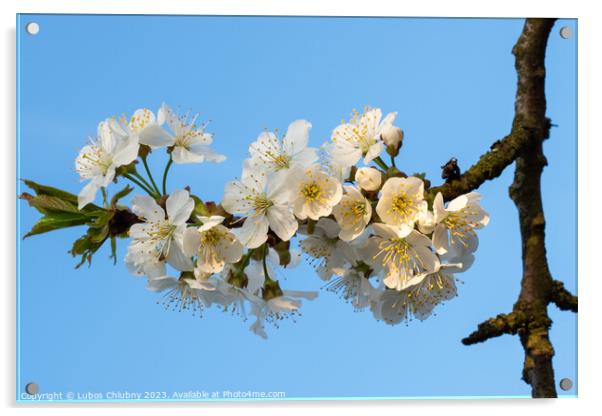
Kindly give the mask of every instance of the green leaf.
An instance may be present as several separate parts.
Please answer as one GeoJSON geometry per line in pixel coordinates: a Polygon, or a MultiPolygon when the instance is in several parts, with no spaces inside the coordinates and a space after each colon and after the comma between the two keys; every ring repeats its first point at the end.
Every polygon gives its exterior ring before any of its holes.
{"type": "Polygon", "coordinates": [[[111,199],[110,207],[115,208],[116,206],[118,201],[122,198],[126,196],[134,190],[134,188],[129,186],[130,185],[126,185],[126,187],[121,190],[114,195],[111,199]]]}
{"type": "Polygon", "coordinates": [[[80,213],[77,206],[60,198],[42,194],[43,195],[32,196],[31,198],[27,198],[29,204],[40,212],[44,214],[56,213],[65,212],[76,213],[80,213]]]}
{"type": "Polygon", "coordinates": [[[195,204],[194,214],[198,216],[208,216],[209,212],[206,206],[202,200],[198,197],[194,195],[191,195],[191,198],[194,200],[195,204]]]}
{"type": "Polygon", "coordinates": [[[81,261],[74,267],[78,268],[82,266],[86,261],[91,264],[92,257],[108,238],[108,226],[105,228],[89,228],[87,232],[81,237],[75,241],[69,253],[75,257],[81,254],[81,261]]]}
{"type": "MultiPolygon", "coordinates": [[[[52,187],[44,185],[39,184],[30,180],[23,180],[24,183],[30,188],[36,192],[37,196],[46,195],[46,196],[55,197],[64,201],[71,203],[77,207],[78,203],[78,197],[75,195],[65,191],[52,187]]],[[[94,204],[89,204],[81,210],[87,212],[101,210],[102,208],[94,204]]]]}
{"type": "Polygon", "coordinates": [[[89,221],[89,217],[80,213],[54,213],[45,216],[38,221],[24,237],[25,238],[35,235],[45,233],[51,231],[74,226],[83,225],[89,221]]]}
{"type": "Polygon", "coordinates": [[[57,197],[63,200],[72,202],[77,204],[77,196],[62,190],[48,186],[42,185],[32,181],[28,180],[22,180],[27,186],[35,191],[37,195],[47,195],[57,197]]]}

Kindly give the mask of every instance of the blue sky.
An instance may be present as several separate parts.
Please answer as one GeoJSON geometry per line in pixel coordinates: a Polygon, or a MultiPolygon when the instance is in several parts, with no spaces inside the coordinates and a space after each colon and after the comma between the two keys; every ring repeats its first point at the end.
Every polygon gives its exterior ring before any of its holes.
{"type": "MultiPolygon", "coordinates": [[[[467,169],[493,142],[507,134],[512,120],[516,77],[510,51],[521,30],[523,20],[478,19],[326,18],[21,15],[18,25],[19,49],[19,176],[78,193],[81,186],[72,161],[102,119],[144,107],[155,108],[162,103],[200,113],[215,136],[215,149],[229,157],[227,163],[192,165],[172,169],[171,186],[189,186],[205,200],[220,200],[225,182],[238,175],[248,146],[264,128],[285,130],[290,122],[301,117],[312,121],[311,144],[317,146],[329,139],[331,130],[354,109],[370,105],[398,113],[397,124],[405,130],[405,143],[397,165],[406,172],[425,172],[434,184],[439,183],[440,166],[453,156],[467,169]],[[27,36],[22,27],[33,19],[41,25],[38,36],[27,36]]],[[[156,304],[157,296],[144,290],[144,280],[130,276],[121,261],[113,267],[107,248],[97,254],[91,268],[74,269],[75,261],[66,251],[84,229],[70,229],[19,241],[19,329],[18,392],[26,382],[38,382],[41,392],[234,390],[283,391],[290,397],[506,396],[529,395],[531,390],[520,378],[524,353],[517,338],[507,336],[468,348],[459,342],[484,319],[510,310],[518,294],[521,269],[517,212],[507,195],[513,171],[510,167],[498,180],[482,185],[483,205],[492,217],[489,226],[481,231],[477,262],[462,278],[458,297],[437,308],[435,317],[392,327],[375,321],[369,312],[357,312],[335,295],[323,290],[317,300],[304,304],[301,318],[270,329],[267,342],[247,331],[250,322],[213,309],[202,318],[165,310],[156,304]]],[[[576,33],[576,21],[558,21],[551,34],[547,58],[548,115],[556,125],[544,147],[549,162],[542,184],[547,224],[547,245],[552,275],[576,291],[576,36],[564,41],[557,31],[567,24],[576,33]]],[[[576,315],[551,309],[556,377],[576,379],[576,315]]],[[[323,284],[307,264],[286,273],[283,287],[316,291],[323,284]]],[[[19,202],[19,233],[27,233],[40,214],[19,202]]],[[[166,159],[155,153],[150,165],[159,173],[166,159]]],[[[125,255],[126,241],[118,242],[119,259],[125,255]]]]}

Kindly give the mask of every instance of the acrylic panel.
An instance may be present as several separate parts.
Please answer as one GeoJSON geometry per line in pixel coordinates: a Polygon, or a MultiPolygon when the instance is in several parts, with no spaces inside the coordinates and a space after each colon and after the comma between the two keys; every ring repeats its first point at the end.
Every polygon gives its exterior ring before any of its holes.
{"type": "MultiPolygon", "coordinates": [[[[488,19],[235,16],[17,15],[18,236],[17,281],[17,401],[26,402],[262,400],[532,397],[532,386],[521,379],[525,364],[531,372],[520,338],[528,327],[520,313],[496,322],[512,333],[467,346],[462,343],[483,321],[511,311],[520,294],[522,273],[520,217],[509,192],[515,169],[527,169],[525,188],[533,176],[533,142],[542,143],[547,161],[541,180],[547,260],[553,284],[548,307],[554,378],[537,395],[577,396],[577,317],[576,313],[577,259],[577,20],[558,19],[549,30],[545,58],[546,131],[534,129],[532,119],[516,118],[517,73],[512,49],[523,32],[526,19],[488,19]],[[453,193],[483,154],[494,169],[506,155],[510,158],[491,179],[453,193]]],[[[537,44],[525,42],[516,55],[537,60],[537,44]]],[[[534,196],[522,209],[538,210],[534,196]]],[[[541,82],[543,71],[528,78],[533,83],[541,82]]],[[[543,228],[541,221],[530,225],[534,234],[543,228]]]]}

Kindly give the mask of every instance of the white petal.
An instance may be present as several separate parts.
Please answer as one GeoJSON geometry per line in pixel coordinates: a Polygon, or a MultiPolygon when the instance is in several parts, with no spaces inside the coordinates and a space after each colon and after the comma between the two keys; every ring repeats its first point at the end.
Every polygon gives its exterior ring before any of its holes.
{"type": "Polygon", "coordinates": [[[138,134],[140,144],[145,144],[154,147],[171,146],[174,142],[174,138],[170,135],[160,126],[155,124],[152,124],[142,129],[138,134]]]}
{"type": "Polygon", "coordinates": [[[148,221],[157,221],[165,219],[165,213],[163,209],[159,206],[153,198],[149,196],[144,195],[142,196],[134,196],[131,201],[132,205],[132,210],[137,216],[145,219],[148,221]]]}
{"type": "Polygon", "coordinates": [[[178,280],[174,278],[170,277],[160,277],[162,278],[150,279],[145,287],[150,291],[155,292],[160,292],[170,288],[175,288],[178,284],[178,280]]]}
{"type": "Polygon", "coordinates": [[[287,206],[279,205],[275,205],[267,210],[267,216],[270,228],[274,231],[279,238],[284,241],[288,241],[294,235],[298,228],[298,223],[292,213],[287,206]]]}
{"type": "Polygon", "coordinates": [[[427,247],[423,246],[414,246],[413,248],[417,254],[420,259],[419,263],[424,271],[427,273],[431,273],[438,269],[440,265],[439,257],[434,253],[427,247]]]}
{"type": "Polygon", "coordinates": [[[180,246],[177,242],[172,240],[170,245],[168,254],[166,260],[171,266],[180,271],[193,271],[193,264],[191,259],[185,254],[180,246]]]}
{"type": "Polygon", "coordinates": [[[432,237],[433,246],[438,254],[445,254],[449,249],[449,237],[447,228],[443,224],[438,224],[435,228],[432,237]]]}
{"type": "Polygon", "coordinates": [[[191,214],[194,209],[194,200],[189,196],[189,192],[186,190],[177,190],[169,196],[166,202],[166,207],[168,216],[170,223],[177,225],[183,224],[189,219],[191,214]]]}
{"type": "Polygon", "coordinates": [[[80,210],[90,203],[94,201],[97,192],[99,188],[95,181],[91,181],[83,187],[78,196],[78,209],[80,210]]]}
{"type": "Polygon", "coordinates": [[[174,163],[179,164],[200,163],[204,161],[204,156],[190,151],[184,147],[180,146],[174,146],[173,150],[171,155],[174,163]]]}
{"type": "Polygon", "coordinates": [[[443,198],[442,193],[438,192],[434,199],[433,203],[433,207],[434,221],[437,223],[441,222],[448,214],[446,210],[445,210],[443,198]]]}
{"type": "Polygon", "coordinates": [[[382,143],[379,141],[370,146],[370,147],[364,159],[364,164],[369,164],[373,160],[378,157],[380,156],[384,147],[382,143]]]}
{"type": "MultiPolygon", "coordinates": [[[[401,238],[406,237],[400,235],[400,231],[399,227],[392,226],[388,224],[380,223],[375,223],[371,225],[371,227],[375,234],[385,239],[389,239],[389,240],[401,238]]],[[[406,235],[410,233],[408,232],[406,235]]]]}
{"type": "Polygon", "coordinates": [[[291,164],[305,168],[319,160],[318,150],[314,148],[306,148],[292,157],[291,164]]]}
{"type": "Polygon", "coordinates": [[[316,228],[319,228],[324,231],[327,237],[331,239],[336,238],[340,232],[340,228],[338,224],[333,220],[329,218],[320,218],[316,224],[316,228]]]}
{"type": "Polygon", "coordinates": [[[116,167],[129,164],[135,160],[138,156],[139,144],[137,140],[135,138],[129,139],[117,148],[115,153],[113,157],[113,165],[116,167]]]}
{"type": "Polygon", "coordinates": [[[275,203],[282,204],[286,204],[289,202],[291,195],[291,184],[290,179],[292,174],[294,174],[298,171],[294,169],[288,169],[286,170],[281,170],[273,173],[270,178],[267,184],[267,198],[275,203]]]}
{"type": "Polygon", "coordinates": [[[226,160],[226,156],[223,155],[216,152],[207,145],[205,144],[195,144],[190,146],[190,150],[195,153],[201,156],[205,162],[213,162],[218,163],[222,162],[226,160]]]}
{"type": "Polygon", "coordinates": [[[447,211],[453,212],[458,211],[464,208],[468,203],[468,199],[467,195],[461,195],[453,200],[448,204],[447,211]]]}
{"type": "Polygon", "coordinates": [[[215,215],[217,216],[209,216],[211,217],[203,216],[197,216],[197,217],[203,224],[198,230],[199,232],[203,232],[208,230],[216,226],[217,225],[222,223],[225,218],[225,217],[215,215]]]}
{"type": "Polygon", "coordinates": [[[191,257],[196,255],[200,245],[201,241],[201,235],[198,229],[194,227],[189,227],[184,231],[183,244],[183,251],[186,256],[191,257]]]}
{"type": "Polygon", "coordinates": [[[297,154],[307,147],[309,139],[309,131],[312,127],[311,123],[305,120],[296,120],[290,124],[283,140],[283,146],[286,153],[291,156],[297,154]]]}
{"type": "Polygon", "coordinates": [[[263,244],[267,239],[267,235],[269,224],[268,220],[264,214],[257,217],[247,217],[243,225],[239,231],[239,238],[241,242],[249,248],[256,248],[263,244]]]}

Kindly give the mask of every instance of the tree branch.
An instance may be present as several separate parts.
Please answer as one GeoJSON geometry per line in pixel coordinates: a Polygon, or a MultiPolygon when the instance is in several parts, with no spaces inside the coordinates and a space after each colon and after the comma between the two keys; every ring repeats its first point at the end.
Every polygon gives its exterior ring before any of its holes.
{"type": "Polygon", "coordinates": [[[434,187],[430,189],[429,194],[433,197],[439,192],[441,192],[445,201],[449,201],[461,195],[477,189],[486,181],[494,179],[500,176],[506,167],[513,163],[520,151],[528,142],[528,136],[517,119],[512,128],[511,133],[502,139],[497,141],[491,146],[489,151],[482,155],[477,162],[456,179],[450,181],[440,186],[434,187]]]}
{"type": "Polygon", "coordinates": [[[564,289],[562,283],[553,280],[548,267],[545,244],[545,219],[541,194],[541,175],[547,162],[543,152],[543,141],[549,137],[550,120],[546,118],[545,75],[545,54],[548,38],[555,19],[527,19],[522,32],[513,50],[518,78],[515,105],[515,113],[511,134],[493,145],[492,149],[458,179],[431,190],[431,196],[439,190],[447,200],[475,189],[485,181],[498,176],[509,163],[515,162],[515,176],[508,193],[518,209],[522,246],[523,273],[519,297],[510,314],[502,314],[479,325],[476,331],[462,341],[466,346],[505,334],[518,334],[525,353],[523,380],[532,386],[532,397],[557,397],[552,362],[554,350],[549,338],[549,330],[552,323],[547,310],[548,304],[554,302],[563,310],[577,311],[577,298],[564,289]]]}
{"type": "Polygon", "coordinates": [[[525,316],[517,312],[513,312],[509,314],[500,314],[496,317],[479,324],[477,330],[461,341],[465,345],[471,345],[482,342],[492,338],[498,337],[505,334],[516,334],[525,325],[525,316]]]}
{"type": "Polygon", "coordinates": [[[554,303],[560,309],[566,311],[578,312],[578,300],[577,296],[572,295],[568,290],[564,288],[564,284],[562,282],[555,280],[553,283],[552,293],[551,294],[550,301],[554,303]]]}

